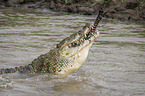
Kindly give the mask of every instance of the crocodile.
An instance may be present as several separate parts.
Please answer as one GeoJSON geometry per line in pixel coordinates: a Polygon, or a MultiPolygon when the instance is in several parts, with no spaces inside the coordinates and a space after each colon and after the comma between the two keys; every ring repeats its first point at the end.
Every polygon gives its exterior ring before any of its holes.
{"type": "Polygon", "coordinates": [[[64,39],[59,43],[57,44],[55,48],[51,50],[47,53],[39,56],[38,58],[33,60],[32,63],[24,66],[21,66],[13,68],[4,68],[0,69],[0,74],[2,74],[13,73],[18,72],[31,75],[31,74],[42,73],[53,73],[53,74],[66,76],[70,74],[80,68],[84,61],[86,60],[88,53],[89,50],[92,45],[93,42],[98,38],[99,34],[99,31],[95,29],[102,18],[103,12],[103,8],[100,8],[99,13],[94,23],[92,24],[86,23],[86,24],[82,29],[75,33],[64,39]]]}

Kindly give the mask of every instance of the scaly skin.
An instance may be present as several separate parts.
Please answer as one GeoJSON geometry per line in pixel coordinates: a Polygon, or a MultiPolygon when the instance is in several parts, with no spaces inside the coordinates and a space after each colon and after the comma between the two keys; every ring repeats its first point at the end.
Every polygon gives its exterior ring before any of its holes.
{"type": "Polygon", "coordinates": [[[53,49],[49,52],[45,54],[40,56],[36,59],[32,61],[32,63],[25,66],[23,66],[12,68],[0,69],[0,74],[11,73],[17,72],[17,71],[21,73],[29,74],[44,73],[53,73],[58,75],[62,75],[66,76],[70,74],[81,67],[81,66],[87,57],[88,53],[89,50],[93,43],[95,39],[96,40],[99,35],[99,32],[95,30],[99,22],[102,18],[102,15],[103,11],[104,10],[100,9],[98,16],[95,21],[93,25],[91,25],[87,23],[83,28],[83,29],[75,33],[64,39],[58,44],[57,44],[56,48],[53,49]]]}

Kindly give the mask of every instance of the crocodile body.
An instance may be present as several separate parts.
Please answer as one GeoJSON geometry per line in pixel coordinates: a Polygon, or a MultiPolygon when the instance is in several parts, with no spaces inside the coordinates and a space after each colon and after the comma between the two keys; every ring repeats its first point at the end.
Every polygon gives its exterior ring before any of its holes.
{"type": "Polygon", "coordinates": [[[11,73],[17,72],[28,74],[45,73],[52,73],[60,75],[68,75],[76,70],[80,68],[80,67],[83,63],[87,57],[89,49],[92,45],[95,39],[96,40],[99,35],[99,33],[96,29],[97,26],[102,17],[103,10],[101,9],[100,8],[99,13],[94,23],[95,24],[89,24],[87,23],[83,28],[83,29],[75,33],[64,39],[58,44],[57,44],[56,48],[55,48],[51,50],[47,53],[43,55],[41,55],[36,59],[31,62],[33,63],[23,66],[21,66],[13,68],[6,68],[0,69],[0,74],[11,73]]]}

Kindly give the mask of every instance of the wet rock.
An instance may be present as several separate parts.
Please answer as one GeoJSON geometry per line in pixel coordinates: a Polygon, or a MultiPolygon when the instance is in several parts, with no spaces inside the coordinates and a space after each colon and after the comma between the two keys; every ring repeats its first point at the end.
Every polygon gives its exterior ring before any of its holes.
{"type": "Polygon", "coordinates": [[[69,6],[65,7],[66,10],[64,11],[71,13],[78,13],[78,10],[76,6],[69,6]]]}
{"type": "Polygon", "coordinates": [[[50,9],[55,9],[55,4],[52,0],[50,4],[50,9]]]}
{"type": "Polygon", "coordinates": [[[145,20],[145,9],[141,14],[140,12],[140,17],[145,20]]]}
{"type": "Polygon", "coordinates": [[[135,1],[137,0],[133,0],[128,2],[127,1],[125,8],[128,9],[134,9],[139,6],[139,2],[135,1]]]}

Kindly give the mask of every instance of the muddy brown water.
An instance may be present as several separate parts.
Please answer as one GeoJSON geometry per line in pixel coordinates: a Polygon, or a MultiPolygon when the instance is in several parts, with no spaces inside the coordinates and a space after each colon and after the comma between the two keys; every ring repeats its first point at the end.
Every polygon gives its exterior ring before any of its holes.
{"type": "MultiPolygon", "coordinates": [[[[80,69],[65,78],[57,78],[53,75],[48,73],[30,77],[24,76],[17,73],[0,75],[0,96],[145,96],[145,25],[126,22],[122,22],[115,20],[104,19],[99,23],[98,29],[101,33],[99,38],[94,42],[91,48],[87,59],[80,69]]],[[[34,59],[38,57],[38,56],[47,52],[56,45],[59,41],[82,28],[86,22],[93,22],[96,16],[89,16],[69,14],[63,14],[52,12],[48,10],[27,10],[8,8],[0,8],[0,68],[9,68],[17,66],[29,64],[34,59]]]]}

